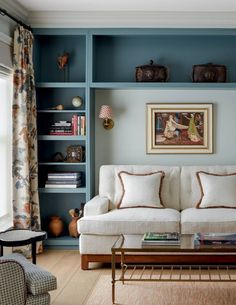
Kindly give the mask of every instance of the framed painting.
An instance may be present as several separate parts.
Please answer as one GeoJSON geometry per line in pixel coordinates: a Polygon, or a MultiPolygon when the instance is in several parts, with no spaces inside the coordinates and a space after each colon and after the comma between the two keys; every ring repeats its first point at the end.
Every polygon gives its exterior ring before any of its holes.
{"type": "Polygon", "coordinates": [[[174,154],[182,153],[191,154],[207,154],[212,153],[212,109],[213,105],[209,103],[204,104],[198,103],[193,104],[183,103],[161,103],[151,104],[146,104],[147,116],[147,154],[161,154],[165,153],[174,154]]]}

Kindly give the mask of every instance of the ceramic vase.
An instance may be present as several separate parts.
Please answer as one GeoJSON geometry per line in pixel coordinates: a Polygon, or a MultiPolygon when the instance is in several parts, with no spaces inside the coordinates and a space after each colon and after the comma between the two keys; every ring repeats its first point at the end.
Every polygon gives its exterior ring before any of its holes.
{"type": "Polygon", "coordinates": [[[56,237],[60,236],[62,234],[64,226],[63,222],[59,216],[52,216],[50,221],[49,224],[49,231],[51,234],[52,235],[56,237]]]}

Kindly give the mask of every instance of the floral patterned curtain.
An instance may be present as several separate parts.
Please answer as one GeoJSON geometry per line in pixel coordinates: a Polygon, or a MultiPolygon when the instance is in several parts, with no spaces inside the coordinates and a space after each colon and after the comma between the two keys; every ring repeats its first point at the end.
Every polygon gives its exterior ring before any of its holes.
{"type": "Polygon", "coordinates": [[[18,26],[15,31],[14,36],[13,63],[14,70],[13,123],[13,197],[14,219],[14,228],[25,228],[35,230],[40,229],[40,216],[38,190],[38,173],[37,150],[37,138],[36,115],[36,99],[34,75],[32,57],[33,39],[33,35],[30,31],[25,29],[21,26],[18,26]]]}

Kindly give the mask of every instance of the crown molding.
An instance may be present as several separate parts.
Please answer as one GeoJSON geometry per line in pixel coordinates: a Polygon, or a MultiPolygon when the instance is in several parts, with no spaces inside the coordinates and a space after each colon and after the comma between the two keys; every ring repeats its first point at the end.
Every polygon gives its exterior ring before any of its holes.
{"type": "MultiPolygon", "coordinates": [[[[0,4],[1,8],[2,8],[8,11],[8,13],[12,14],[14,17],[18,18],[24,22],[26,22],[28,18],[28,11],[21,5],[17,2],[13,0],[0,0],[0,4]]],[[[6,18],[8,18],[7,16],[6,18]]]]}
{"type": "Polygon", "coordinates": [[[29,12],[28,21],[33,28],[48,28],[46,27],[55,28],[103,28],[129,28],[134,27],[143,28],[147,27],[152,28],[236,28],[236,12],[175,12],[127,11],[85,11],[77,12],[68,11],[64,12],[60,11],[37,11],[33,12],[29,12]]]}

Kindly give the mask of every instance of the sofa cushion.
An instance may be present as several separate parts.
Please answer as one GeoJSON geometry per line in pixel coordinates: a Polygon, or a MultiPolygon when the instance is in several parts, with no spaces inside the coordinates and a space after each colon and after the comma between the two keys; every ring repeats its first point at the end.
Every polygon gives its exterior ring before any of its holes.
{"type": "Polygon", "coordinates": [[[218,207],[236,208],[236,173],[227,174],[227,175],[214,174],[202,171],[198,172],[197,171],[197,175],[201,190],[201,194],[202,194],[201,198],[196,207],[199,208],[220,208],[218,207]]]}
{"type": "Polygon", "coordinates": [[[179,232],[180,222],[180,215],[179,211],[172,209],[165,208],[165,209],[136,208],[135,208],[130,209],[115,209],[103,215],[91,216],[81,218],[78,222],[78,229],[80,233],[87,234],[103,234],[107,235],[124,234],[143,234],[150,231],[157,232],[179,232]]]}
{"type": "Polygon", "coordinates": [[[126,208],[141,207],[160,208],[164,208],[163,203],[161,197],[161,192],[162,182],[165,175],[163,171],[156,172],[143,174],[135,174],[124,171],[118,173],[119,180],[122,186],[122,193],[120,201],[117,208],[126,208]]]}
{"type": "Polygon", "coordinates": [[[102,197],[106,197],[110,200],[110,204],[109,209],[116,208],[120,200],[122,193],[122,187],[118,175],[119,171],[126,171],[133,174],[142,173],[142,174],[160,171],[164,171],[165,175],[163,182],[161,194],[163,202],[167,208],[172,208],[178,210],[180,209],[179,197],[180,181],[180,168],[172,166],[148,165],[105,165],[101,167],[99,173],[99,195],[102,197]]]}
{"type": "Polygon", "coordinates": [[[203,171],[208,172],[215,174],[219,174],[224,175],[236,172],[236,165],[216,165],[214,166],[183,166],[181,170],[180,185],[180,205],[181,210],[183,210],[187,208],[196,207],[196,204],[200,201],[201,197],[201,189],[197,179],[196,173],[199,171],[203,171]]]}
{"type": "Polygon", "coordinates": [[[7,259],[12,259],[20,263],[23,268],[25,272],[26,283],[28,292],[29,292],[33,295],[35,295],[42,294],[55,289],[57,288],[57,284],[56,277],[49,272],[42,268],[37,265],[32,264],[31,261],[27,260],[23,255],[16,253],[7,256],[7,259]]]}
{"type": "Polygon", "coordinates": [[[185,234],[202,233],[235,233],[236,223],[236,209],[222,208],[201,209],[193,208],[182,210],[181,215],[181,232],[185,234]]]}

